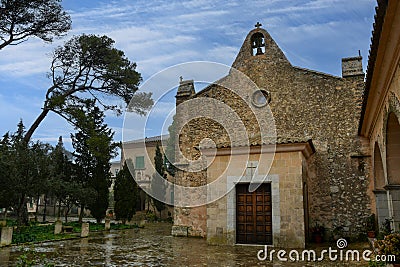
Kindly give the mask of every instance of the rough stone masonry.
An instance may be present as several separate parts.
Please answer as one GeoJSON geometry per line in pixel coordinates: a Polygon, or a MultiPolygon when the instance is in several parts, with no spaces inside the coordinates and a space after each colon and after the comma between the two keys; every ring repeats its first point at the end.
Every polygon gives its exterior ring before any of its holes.
{"type": "MultiPolygon", "coordinates": [[[[364,76],[361,56],[342,59],[342,77],[335,76],[298,67],[292,66],[268,32],[258,26],[248,34],[232,67],[247,75],[257,87],[269,93],[270,100],[269,105],[275,121],[277,144],[288,144],[310,140],[315,148],[315,153],[306,161],[304,183],[308,185],[304,197],[308,206],[304,207],[307,216],[305,232],[317,223],[326,227],[328,234],[340,230],[347,236],[355,236],[364,231],[365,218],[370,214],[369,199],[367,195],[368,181],[369,156],[366,152],[366,146],[357,134],[364,84],[364,76]],[[254,38],[263,38],[258,44],[262,46],[262,50],[256,48],[254,38]]],[[[200,112],[201,106],[195,107],[191,110],[179,108],[179,104],[191,99],[200,98],[213,98],[228,105],[237,113],[245,127],[250,140],[248,145],[252,147],[259,145],[263,142],[256,118],[265,119],[262,107],[254,115],[247,106],[249,104],[235,94],[235,90],[248,90],[247,94],[250,99],[254,89],[246,89],[230,74],[218,82],[229,84],[229,90],[219,85],[211,85],[195,94],[193,81],[182,81],[177,94],[177,108],[176,119],[178,124],[191,112],[200,112]]],[[[223,126],[212,119],[199,118],[183,124],[179,137],[179,148],[188,159],[198,159],[202,156],[197,148],[205,137],[212,139],[218,148],[232,147],[229,134],[223,126]]],[[[184,231],[181,227],[187,227],[189,236],[207,236],[207,222],[210,218],[206,205],[194,208],[176,208],[174,222],[181,235],[184,231]]],[[[207,177],[207,170],[197,172],[177,171],[176,180],[178,184],[193,186],[205,185],[213,177],[207,177]]],[[[231,118],[225,118],[234,127],[238,122],[231,118]]],[[[219,232],[226,231],[221,228],[219,232]]]]}

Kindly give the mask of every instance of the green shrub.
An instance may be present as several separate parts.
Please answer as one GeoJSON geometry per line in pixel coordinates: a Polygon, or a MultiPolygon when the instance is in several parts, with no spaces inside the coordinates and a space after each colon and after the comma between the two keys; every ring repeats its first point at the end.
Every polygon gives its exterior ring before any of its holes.
{"type": "Polygon", "coordinates": [[[158,221],[158,217],[151,211],[149,211],[146,215],[146,217],[145,217],[147,221],[151,222],[158,221]]]}
{"type": "Polygon", "coordinates": [[[381,261],[378,261],[372,260],[368,262],[368,266],[371,267],[385,267],[386,265],[386,263],[381,261]]]}

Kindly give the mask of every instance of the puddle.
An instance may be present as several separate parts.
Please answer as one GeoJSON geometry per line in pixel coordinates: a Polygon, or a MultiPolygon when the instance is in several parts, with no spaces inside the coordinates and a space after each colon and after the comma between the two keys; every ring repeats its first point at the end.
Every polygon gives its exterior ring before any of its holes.
{"type": "MultiPolygon", "coordinates": [[[[40,254],[44,254],[47,260],[57,266],[266,266],[270,267],[283,266],[299,267],[304,266],[367,266],[367,262],[296,262],[270,262],[257,260],[257,252],[262,248],[255,246],[209,246],[204,239],[194,238],[180,238],[171,236],[171,225],[164,223],[147,224],[141,231],[131,229],[118,231],[92,233],[89,238],[37,244],[30,247],[40,254]]],[[[15,266],[21,252],[19,247],[0,248],[0,266],[15,266]]]]}

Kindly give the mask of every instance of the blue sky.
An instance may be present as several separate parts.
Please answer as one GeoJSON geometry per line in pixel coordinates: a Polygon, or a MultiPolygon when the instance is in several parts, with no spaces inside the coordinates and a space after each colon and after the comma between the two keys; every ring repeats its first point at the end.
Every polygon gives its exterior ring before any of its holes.
{"type": "MultiPolygon", "coordinates": [[[[153,75],[173,65],[192,61],[209,61],[231,65],[248,33],[259,20],[284,52],[293,65],[341,76],[341,57],[358,56],[358,49],[364,58],[363,66],[366,67],[376,0],[308,0],[290,1],[280,0],[248,1],[236,1],[200,0],[182,1],[116,0],[112,1],[64,0],[62,4],[72,17],[72,29],[66,37],[51,44],[45,43],[35,38],[16,46],[9,46],[0,51],[0,135],[8,131],[14,132],[21,117],[28,128],[40,111],[46,90],[50,85],[50,81],[45,77],[51,62],[51,53],[55,47],[62,44],[72,36],[83,33],[106,34],[116,41],[115,46],[124,51],[129,59],[137,63],[137,70],[142,74],[144,82],[153,75]]],[[[71,148],[69,136],[75,130],[57,115],[50,114],[34,134],[34,138],[53,143],[62,135],[67,147],[71,148]]],[[[158,135],[165,116],[174,106],[173,92],[160,100],[154,110],[145,135],[158,135]]],[[[120,141],[123,124],[123,117],[117,117],[111,113],[107,113],[107,122],[116,132],[115,139],[120,141]]],[[[143,89],[152,91],[157,100],[166,89],[162,83],[152,87],[143,89]]],[[[143,130],[139,128],[131,137],[143,138],[143,130]]],[[[180,74],[169,78],[178,83],[180,74]]],[[[137,117],[138,125],[145,119],[137,117]]],[[[189,79],[193,77],[183,77],[189,79]]]]}

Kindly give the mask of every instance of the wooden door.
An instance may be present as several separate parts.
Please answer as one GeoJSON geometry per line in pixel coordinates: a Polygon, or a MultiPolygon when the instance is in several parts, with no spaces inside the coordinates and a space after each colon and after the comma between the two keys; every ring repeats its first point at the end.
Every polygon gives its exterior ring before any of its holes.
{"type": "Polygon", "coordinates": [[[241,244],[255,244],[272,245],[272,215],[271,192],[271,183],[262,183],[255,191],[251,192],[248,191],[249,184],[236,184],[236,243],[241,244]]]}

